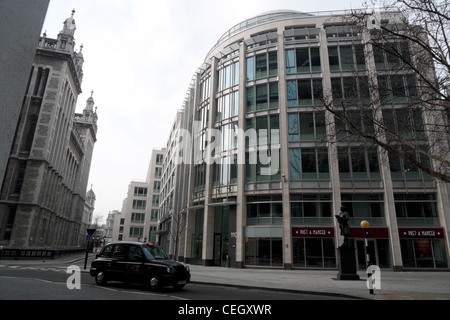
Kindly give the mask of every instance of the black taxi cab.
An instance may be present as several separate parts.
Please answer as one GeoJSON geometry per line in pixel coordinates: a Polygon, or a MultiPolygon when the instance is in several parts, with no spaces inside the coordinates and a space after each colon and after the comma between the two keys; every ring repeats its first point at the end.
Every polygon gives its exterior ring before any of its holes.
{"type": "Polygon", "coordinates": [[[153,289],[158,289],[162,287],[171,286],[177,289],[182,289],[186,284],[190,282],[190,272],[189,267],[169,259],[165,252],[158,246],[152,243],[124,242],[115,242],[107,245],[98,253],[96,258],[91,262],[90,275],[95,278],[96,283],[103,286],[109,281],[114,281],[134,283],[142,283],[153,289]]]}

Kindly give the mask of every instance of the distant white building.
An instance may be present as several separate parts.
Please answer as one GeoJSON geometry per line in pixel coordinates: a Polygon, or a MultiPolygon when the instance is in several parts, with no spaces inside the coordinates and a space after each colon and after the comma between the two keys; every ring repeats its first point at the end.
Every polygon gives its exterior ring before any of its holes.
{"type": "Polygon", "coordinates": [[[121,213],[114,214],[114,219],[112,233],[112,241],[125,241],[154,242],[156,239],[156,231],[159,209],[159,197],[161,182],[162,164],[165,152],[165,149],[154,149],[152,155],[146,181],[132,181],[129,186],[127,196],[123,203],[122,209],[121,213]]]}

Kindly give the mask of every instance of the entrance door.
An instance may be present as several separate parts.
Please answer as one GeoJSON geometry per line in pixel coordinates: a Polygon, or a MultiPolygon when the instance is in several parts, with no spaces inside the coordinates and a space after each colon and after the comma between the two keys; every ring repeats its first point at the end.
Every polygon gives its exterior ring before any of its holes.
{"type": "Polygon", "coordinates": [[[225,242],[223,238],[221,233],[216,233],[214,236],[214,245],[213,260],[213,264],[216,266],[221,266],[225,267],[227,262],[228,248],[228,243],[227,238],[225,242]]]}

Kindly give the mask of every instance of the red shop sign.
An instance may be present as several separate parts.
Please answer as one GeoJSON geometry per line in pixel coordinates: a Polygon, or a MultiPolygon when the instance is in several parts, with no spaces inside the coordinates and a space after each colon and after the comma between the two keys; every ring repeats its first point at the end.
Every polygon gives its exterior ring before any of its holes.
{"type": "Polygon", "coordinates": [[[295,227],[293,228],[292,229],[292,237],[295,238],[334,238],[334,228],[324,227],[295,227]]]}
{"type": "MultiPolygon", "coordinates": [[[[369,228],[368,231],[368,238],[371,239],[389,239],[389,235],[388,228],[377,228],[373,227],[375,228],[369,228]]],[[[365,236],[364,229],[360,227],[351,227],[352,232],[349,236],[349,238],[365,238],[365,236]]]]}
{"type": "Polygon", "coordinates": [[[399,237],[404,239],[405,238],[430,238],[443,239],[444,237],[444,229],[440,228],[417,228],[411,227],[409,228],[399,228],[399,237]]]}

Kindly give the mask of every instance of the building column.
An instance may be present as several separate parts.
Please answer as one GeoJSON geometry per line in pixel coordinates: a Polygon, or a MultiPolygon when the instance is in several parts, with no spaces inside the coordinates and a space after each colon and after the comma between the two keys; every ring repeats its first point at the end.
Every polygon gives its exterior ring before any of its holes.
{"type": "MultiPolygon", "coordinates": [[[[208,205],[212,203],[213,173],[213,164],[207,164],[206,169],[205,194],[204,221],[202,251],[202,265],[208,266],[213,264],[214,234],[214,207],[208,205]]],[[[211,134],[214,126],[216,115],[216,105],[217,103],[215,98],[217,90],[217,69],[218,59],[213,57],[211,65],[210,107],[208,129],[211,134]]],[[[212,143],[208,143],[206,157],[207,161],[211,161],[212,143]]],[[[211,139],[212,135],[208,134],[208,139],[211,139]]]]}
{"type": "Polygon", "coordinates": [[[197,107],[200,100],[200,89],[201,77],[200,73],[196,73],[194,87],[194,96],[193,103],[190,107],[192,110],[192,119],[193,127],[189,128],[191,135],[191,149],[190,158],[189,167],[188,188],[187,192],[186,225],[184,235],[185,235],[184,242],[184,260],[187,264],[191,262],[192,254],[192,236],[195,231],[195,224],[196,210],[194,209],[189,209],[193,207],[192,193],[195,187],[194,184],[195,178],[194,173],[194,169],[196,154],[198,150],[196,150],[197,145],[196,143],[197,135],[196,129],[195,122],[198,121],[197,107]]]}
{"type": "MultiPolygon", "coordinates": [[[[388,151],[380,146],[378,148],[378,158],[380,166],[380,171],[384,189],[384,207],[386,222],[389,231],[390,239],[390,247],[392,262],[392,266],[394,271],[403,269],[401,249],[396,215],[394,194],[390,167],[388,151]]],[[[374,120],[378,123],[383,123],[382,109],[378,89],[378,83],[377,74],[372,45],[370,42],[370,35],[368,30],[364,28],[363,35],[363,39],[368,75],[370,95],[374,120]]],[[[385,132],[379,127],[375,126],[375,131],[381,141],[386,142],[385,132]]]]}
{"type": "MultiPolygon", "coordinates": [[[[341,188],[339,170],[337,144],[336,137],[335,118],[332,112],[325,110],[326,133],[329,141],[328,150],[330,172],[330,176],[332,192],[332,209],[333,215],[339,214],[342,202],[341,199],[341,188]]],[[[323,77],[323,83],[322,81],[324,99],[326,104],[333,108],[333,102],[331,80],[331,73],[329,63],[328,45],[325,28],[321,27],[319,36],[321,60],[323,77]]],[[[336,260],[338,266],[339,264],[339,257],[338,248],[343,243],[344,237],[340,235],[338,220],[334,219],[335,238],[336,260]]]]}
{"type": "Polygon", "coordinates": [[[283,235],[282,244],[284,268],[287,269],[292,269],[293,262],[292,233],[290,198],[289,161],[288,134],[288,127],[287,93],[286,70],[286,61],[284,43],[284,29],[280,28],[278,31],[278,58],[279,80],[279,92],[280,132],[280,166],[282,183],[283,215],[283,235]]]}
{"type": "Polygon", "coordinates": [[[240,45],[239,56],[239,100],[238,123],[238,165],[237,188],[236,224],[236,251],[235,249],[236,255],[235,260],[236,268],[243,268],[245,265],[245,236],[247,220],[247,210],[245,188],[246,179],[245,178],[246,161],[245,154],[245,139],[246,123],[245,119],[246,111],[246,77],[247,61],[246,54],[247,50],[244,41],[240,45]]]}

